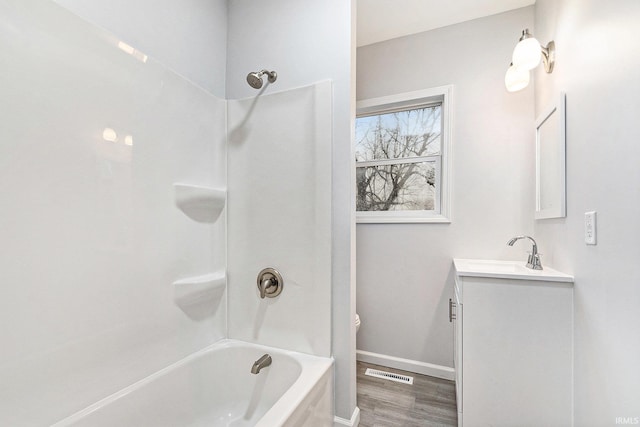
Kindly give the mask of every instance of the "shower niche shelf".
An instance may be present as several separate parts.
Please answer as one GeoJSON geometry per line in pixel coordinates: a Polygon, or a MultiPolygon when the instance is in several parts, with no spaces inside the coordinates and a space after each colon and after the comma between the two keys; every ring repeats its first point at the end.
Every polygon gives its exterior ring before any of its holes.
{"type": "Polygon", "coordinates": [[[173,282],[174,292],[174,299],[177,305],[186,311],[191,307],[203,303],[207,303],[220,300],[226,287],[226,275],[224,271],[219,271],[208,274],[181,279],[173,282]]]}
{"type": "Polygon", "coordinates": [[[226,200],[226,190],[224,189],[188,184],[174,183],[175,197],[175,204],[184,214],[195,221],[203,223],[214,223],[219,217],[225,206],[226,200]]]}

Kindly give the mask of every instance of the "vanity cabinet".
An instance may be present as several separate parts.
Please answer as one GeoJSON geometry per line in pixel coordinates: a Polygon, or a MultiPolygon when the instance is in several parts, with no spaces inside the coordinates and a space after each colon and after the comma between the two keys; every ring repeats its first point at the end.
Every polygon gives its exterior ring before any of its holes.
{"type": "Polygon", "coordinates": [[[462,384],[462,339],[463,333],[462,329],[463,321],[463,306],[461,303],[457,286],[454,295],[454,299],[449,301],[449,319],[454,325],[454,366],[456,390],[456,398],[458,413],[459,426],[462,426],[462,409],[463,405],[462,384]]]}
{"type": "Polygon", "coordinates": [[[473,427],[478,426],[572,426],[573,302],[573,277],[545,267],[542,271],[526,270],[524,263],[497,261],[455,259],[455,296],[450,305],[450,318],[454,322],[455,352],[454,359],[459,426],[473,427]]]}

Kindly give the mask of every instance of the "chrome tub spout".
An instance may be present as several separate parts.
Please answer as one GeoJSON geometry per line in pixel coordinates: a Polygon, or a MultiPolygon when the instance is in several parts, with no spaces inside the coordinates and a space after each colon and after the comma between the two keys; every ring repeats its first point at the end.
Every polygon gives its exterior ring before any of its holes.
{"type": "Polygon", "coordinates": [[[251,373],[253,374],[257,374],[264,368],[270,366],[272,362],[272,357],[268,354],[264,354],[263,356],[256,361],[254,363],[251,369],[251,373]]]}

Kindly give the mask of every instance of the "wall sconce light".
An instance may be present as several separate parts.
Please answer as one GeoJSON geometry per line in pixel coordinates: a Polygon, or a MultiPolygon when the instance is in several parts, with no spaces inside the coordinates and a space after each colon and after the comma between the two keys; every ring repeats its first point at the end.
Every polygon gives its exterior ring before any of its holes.
{"type": "Polygon", "coordinates": [[[505,76],[505,85],[508,91],[513,92],[523,89],[528,85],[530,78],[530,71],[539,65],[541,60],[543,60],[545,71],[550,74],[553,70],[555,59],[555,45],[554,41],[550,41],[546,46],[542,46],[531,34],[528,29],[524,29],[522,35],[513,52],[511,64],[505,76]]]}
{"type": "Polygon", "coordinates": [[[515,92],[523,89],[529,85],[530,79],[530,71],[525,69],[515,67],[512,62],[505,75],[505,86],[509,92],[515,92]]]}

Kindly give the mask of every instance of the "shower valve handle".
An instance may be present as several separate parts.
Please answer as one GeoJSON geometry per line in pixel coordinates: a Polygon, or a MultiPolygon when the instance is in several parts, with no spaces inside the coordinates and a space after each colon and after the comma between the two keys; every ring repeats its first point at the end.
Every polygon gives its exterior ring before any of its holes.
{"type": "Polygon", "coordinates": [[[264,299],[266,297],[273,298],[278,296],[282,292],[283,286],[283,281],[282,277],[278,271],[272,268],[265,268],[258,274],[257,281],[257,285],[260,294],[260,298],[264,299]]]}

